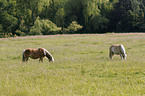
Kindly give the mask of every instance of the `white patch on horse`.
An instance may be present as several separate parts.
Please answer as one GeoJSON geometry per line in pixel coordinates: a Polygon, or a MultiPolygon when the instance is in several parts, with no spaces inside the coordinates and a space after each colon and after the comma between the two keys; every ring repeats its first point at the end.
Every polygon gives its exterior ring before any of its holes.
{"type": "Polygon", "coordinates": [[[44,53],[45,57],[46,56],[46,52],[51,56],[53,63],[54,61],[54,59],[52,55],[44,48],[43,47],[44,53]]]}
{"type": "Polygon", "coordinates": [[[23,57],[25,50],[24,50],[22,54],[22,58],[23,57]]]}
{"type": "Polygon", "coordinates": [[[44,56],[46,56],[46,52],[45,51],[48,51],[44,48],[41,48],[44,50],[44,56]]]}
{"type": "Polygon", "coordinates": [[[121,43],[120,47],[121,45],[121,50],[125,55],[126,53],[126,52],[124,47],[121,43]]]}
{"type": "Polygon", "coordinates": [[[111,60],[113,58],[111,57],[115,54],[120,55],[120,56],[122,60],[125,59],[126,61],[126,55],[127,57],[126,52],[124,47],[121,43],[120,45],[114,45],[110,46],[109,51],[109,56],[111,60]]]}

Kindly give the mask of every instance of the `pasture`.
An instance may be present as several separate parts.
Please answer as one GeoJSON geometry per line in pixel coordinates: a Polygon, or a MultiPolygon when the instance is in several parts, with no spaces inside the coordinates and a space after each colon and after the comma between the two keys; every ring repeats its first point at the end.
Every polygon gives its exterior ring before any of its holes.
{"type": "Polygon", "coordinates": [[[145,95],[145,38],[145,34],[135,34],[129,33],[127,34],[95,34],[73,35],[62,35],[40,36],[21,37],[11,38],[0,38],[0,95],[3,96],[134,96],[145,95]],[[43,63],[39,63],[39,60],[29,59],[28,63],[22,63],[22,53],[24,49],[29,48],[35,48],[41,47],[47,49],[51,53],[54,58],[54,63],[50,63],[45,57],[43,63]],[[109,60],[109,47],[113,44],[123,44],[126,50],[127,56],[127,61],[122,61],[119,56],[114,56],[113,60],[109,60]]]}

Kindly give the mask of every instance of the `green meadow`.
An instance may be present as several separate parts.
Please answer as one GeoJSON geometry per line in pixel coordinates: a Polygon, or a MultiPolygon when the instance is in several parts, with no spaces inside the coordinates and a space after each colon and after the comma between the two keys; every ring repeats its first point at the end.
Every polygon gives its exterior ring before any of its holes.
{"type": "Polygon", "coordinates": [[[0,38],[0,95],[3,96],[141,96],[145,95],[145,38],[145,34],[141,33],[141,34],[130,33],[124,34],[115,34],[109,33],[107,34],[100,34],[68,35],[61,35],[39,36],[20,37],[10,38],[0,38]],[[22,63],[22,53],[24,49],[29,48],[33,48],[35,49],[40,47],[45,48],[51,53],[55,60],[53,63],[49,62],[47,58],[44,58],[44,63],[39,63],[39,60],[29,59],[27,63],[22,63]],[[126,50],[127,56],[127,60],[123,62],[119,56],[114,56],[113,60],[109,60],[109,47],[113,44],[123,44],[126,50]]]}

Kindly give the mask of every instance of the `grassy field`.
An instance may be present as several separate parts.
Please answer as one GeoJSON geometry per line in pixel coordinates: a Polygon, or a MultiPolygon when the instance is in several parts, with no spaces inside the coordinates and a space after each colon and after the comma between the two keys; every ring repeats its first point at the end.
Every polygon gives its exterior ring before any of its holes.
{"type": "Polygon", "coordinates": [[[145,58],[145,34],[131,34],[98,34],[70,35],[38,36],[14,38],[1,38],[0,41],[0,95],[3,96],[141,96],[145,95],[145,58]],[[42,47],[46,49],[54,56],[55,62],[51,64],[45,57],[43,63],[39,63],[39,60],[35,60],[29,59],[28,63],[22,63],[22,53],[24,49],[29,48],[37,48],[42,47]],[[127,61],[121,61],[121,58],[118,56],[114,56],[113,60],[109,60],[108,55],[108,49],[111,44],[123,44],[126,50],[127,54],[127,61]]]}

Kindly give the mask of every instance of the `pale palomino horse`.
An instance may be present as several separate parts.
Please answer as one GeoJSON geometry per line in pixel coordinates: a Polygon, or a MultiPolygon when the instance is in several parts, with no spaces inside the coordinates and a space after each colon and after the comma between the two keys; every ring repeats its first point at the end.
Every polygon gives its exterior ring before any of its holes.
{"type": "Polygon", "coordinates": [[[46,49],[42,48],[35,49],[27,48],[29,49],[25,49],[22,54],[22,60],[23,62],[28,61],[29,57],[33,59],[38,59],[39,57],[39,61],[43,62],[43,58],[46,57],[50,60],[48,61],[50,61],[54,62],[54,58],[53,57],[46,49]]]}
{"type": "Polygon", "coordinates": [[[109,49],[109,58],[112,59],[112,56],[115,54],[120,55],[120,56],[122,60],[126,60],[126,56],[127,57],[125,49],[123,45],[121,44],[119,45],[111,45],[109,49]]]}

